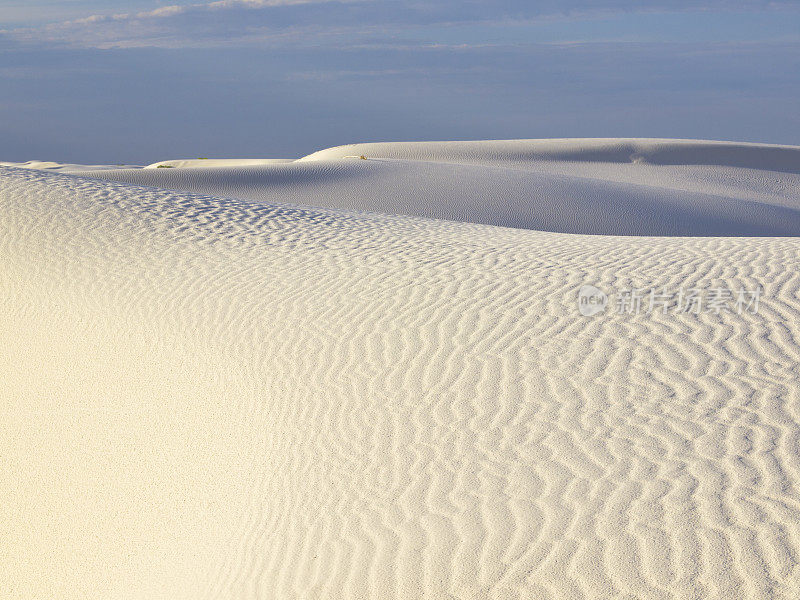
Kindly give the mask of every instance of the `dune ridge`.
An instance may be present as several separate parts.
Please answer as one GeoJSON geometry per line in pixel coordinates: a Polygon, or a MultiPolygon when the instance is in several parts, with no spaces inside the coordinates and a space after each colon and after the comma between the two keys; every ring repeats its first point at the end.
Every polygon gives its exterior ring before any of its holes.
{"type": "Polygon", "coordinates": [[[324,160],[355,155],[414,160],[498,165],[557,161],[565,162],[626,163],[660,165],[700,165],[757,169],[800,174],[800,147],[785,145],[723,141],[646,138],[565,138],[561,139],[542,139],[363,143],[338,146],[318,151],[300,159],[301,161],[324,160]]]}
{"type": "MultiPolygon", "coordinates": [[[[0,378],[4,383],[0,523],[6,550],[0,565],[0,591],[9,597],[338,598],[791,598],[800,586],[800,344],[800,240],[793,237],[633,237],[574,235],[171,191],[123,182],[0,167],[0,332],[0,378]],[[621,314],[579,315],[576,295],[584,283],[612,292],[635,287],[764,288],[759,312],[621,314]]],[[[361,176],[323,160],[310,171],[277,166],[290,188],[308,185],[310,199],[321,176],[350,185],[361,176]]],[[[359,169],[382,169],[358,160],[359,169]]]]}
{"type": "Polygon", "coordinates": [[[327,149],[292,162],[218,161],[206,169],[203,161],[166,161],[179,168],[151,168],[73,173],[142,185],[271,203],[285,201],[304,205],[409,215],[554,232],[605,235],[720,236],[794,236],[800,234],[800,147],[740,143],[642,139],[638,140],[521,140],[466,142],[407,142],[358,144],[327,149]]]}

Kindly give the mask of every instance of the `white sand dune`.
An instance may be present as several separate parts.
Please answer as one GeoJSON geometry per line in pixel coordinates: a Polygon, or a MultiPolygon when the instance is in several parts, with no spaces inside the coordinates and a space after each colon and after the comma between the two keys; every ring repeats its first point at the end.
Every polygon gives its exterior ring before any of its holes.
{"type": "MultiPolygon", "coordinates": [[[[626,206],[650,199],[683,223],[698,210],[711,237],[644,237],[658,221],[615,226],[639,237],[555,233],[467,222],[492,213],[467,192],[459,222],[349,210],[359,195],[315,199],[339,208],[314,208],[272,203],[271,198],[311,203],[315,192],[374,188],[372,211],[415,201],[400,184],[434,187],[414,207],[441,201],[435,210],[459,219],[453,194],[475,185],[477,198],[486,200],[492,185],[509,195],[517,184],[553,192],[583,184],[580,176],[407,156],[365,161],[324,156],[325,160],[239,169],[217,180],[208,169],[147,169],[136,172],[165,178],[124,182],[134,171],[108,171],[115,181],[0,166],[0,428],[0,598],[536,598],[794,599],[800,582],[800,237],[738,237],[743,228],[795,236],[796,187],[775,201],[764,201],[795,175],[768,151],[744,165],[649,165],[645,178],[684,172],[684,183],[706,168],[705,192],[621,181],[632,173],[590,177],[586,186],[621,194],[626,206]],[[758,311],[690,312],[579,315],[576,294],[587,283],[611,293],[630,287],[763,289],[758,311]],[[710,204],[713,186],[736,187],[736,193],[718,196],[730,214],[710,204]],[[160,189],[153,185],[210,186],[201,194],[160,189]],[[766,212],[747,212],[747,198],[766,212]],[[226,190],[253,198],[224,198],[226,190]]],[[[553,197],[530,196],[550,206],[549,222],[586,230],[585,217],[605,230],[614,224],[573,204],[560,222],[553,197]]],[[[503,219],[528,219],[516,204],[503,219]]]]}
{"type": "Polygon", "coordinates": [[[265,165],[281,164],[293,162],[293,159],[214,159],[202,158],[200,159],[184,159],[160,161],[143,167],[147,169],[162,168],[202,168],[235,167],[265,165]]]}
{"type": "Polygon", "coordinates": [[[112,170],[134,168],[142,168],[135,165],[90,165],[63,163],[48,161],[31,160],[31,161],[17,163],[11,162],[0,162],[0,166],[30,169],[64,173],[81,172],[88,172],[102,170],[112,170]]]}
{"type": "Polygon", "coordinates": [[[319,151],[299,160],[322,160],[357,155],[414,160],[476,164],[490,164],[498,166],[522,166],[546,162],[641,164],[664,165],[707,165],[759,169],[800,173],[800,147],[736,142],[642,138],[578,139],[567,138],[518,140],[370,143],[344,145],[319,151]]]}
{"type": "Polygon", "coordinates": [[[263,164],[223,162],[204,169],[197,160],[186,168],[86,172],[81,174],[148,186],[271,203],[284,201],[304,205],[401,214],[565,233],[625,235],[783,236],[800,234],[800,148],[747,144],[654,140],[522,140],[498,142],[445,142],[362,144],[324,150],[294,162],[263,164]]]}

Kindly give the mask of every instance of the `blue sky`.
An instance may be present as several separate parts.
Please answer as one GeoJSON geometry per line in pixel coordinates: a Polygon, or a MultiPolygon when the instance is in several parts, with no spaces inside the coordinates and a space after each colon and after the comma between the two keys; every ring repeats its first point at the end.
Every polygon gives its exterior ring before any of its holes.
{"type": "Polygon", "coordinates": [[[76,0],[0,2],[0,160],[44,159],[79,162],[144,163],[171,157],[220,156],[293,157],[327,146],[359,141],[536,137],[687,137],[800,144],[800,8],[797,3],[697,0],[639,3],[610,0],[524,2],[520,0],[413,2],[402,0],[230,0],[181,2],[76,0]]]}

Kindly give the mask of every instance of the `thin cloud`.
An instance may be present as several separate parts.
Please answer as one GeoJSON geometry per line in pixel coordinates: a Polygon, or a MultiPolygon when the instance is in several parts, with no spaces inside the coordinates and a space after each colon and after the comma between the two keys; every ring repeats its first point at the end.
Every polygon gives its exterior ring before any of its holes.
{"type": "Polygon", "coordinates": [[[510,20],[557,18],[565,19],[633,12],[665,12],[707,10],[778,10],[797,9],[797,3],[783,2],[708,0],[677,0],[649,3],[645,8],[624,0],[541,0],[537,2],[518,0],[444,0],[433,4],[401,0],[216,0],[212,2],[166,6],[143,12],[97,15],[42,26],[0,30],[0,35],[18,41],[39,42],[77,47],[205,47],[243,45],[314,45],[337,35],[355,44],[379,28],[388,43],[408,29],[417,26],[445,26],[464,23],[495,24],[510,20]]]}
{"type": "Polygon", "coordinates": [[[217,0],[213,2],[184,5],[172,5],[160,7],[152,10],[133,13],[125,13],[110,15],[94,15],[61,23],[55,27],[61,27],[108,22],[116,22],[130,20],[143,20],[167,18],[194,12],[211,12],[229,9],[255,9],[282,6],[294,6],[308,4],[316,4],[335,1],[340,2],[344,0],[217,0]]]}
{"type": "Polygon", "coordinates": [[[13,40],[28,42],[40,42],[82,47],[112,48],[117,47],[183,47],[225,45],[257,38],[267,41],[272,37],[280,38],[281,34],[302,22],[302,14],[299,9],[316,5],[345,5],[363,2],[368,0],[217,0],[209,3],[164,6],[148,11],[107,15],[93,15],[71,20],[39,26],[0,30],[0,35],[13,40]]]}

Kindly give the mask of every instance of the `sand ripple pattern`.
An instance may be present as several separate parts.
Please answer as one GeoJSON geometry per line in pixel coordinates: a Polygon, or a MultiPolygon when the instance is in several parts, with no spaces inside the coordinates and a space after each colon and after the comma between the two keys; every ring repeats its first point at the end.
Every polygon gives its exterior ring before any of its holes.
{"type": "Polygon", "coordinates": [[[583,236],[228,199],[0,167],[0,368],[3,432],[0,436],[0,597],[205,598],[493,598],[578,599],[795,598],[800,585],[800,244],[797,238],[678,238],[583,236]],[[578,315],[576,290],[586,282],[601,288],[719,286],[764,288],[759,314],[578,315]]]}

